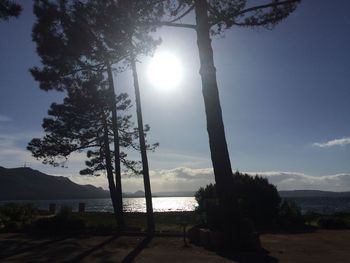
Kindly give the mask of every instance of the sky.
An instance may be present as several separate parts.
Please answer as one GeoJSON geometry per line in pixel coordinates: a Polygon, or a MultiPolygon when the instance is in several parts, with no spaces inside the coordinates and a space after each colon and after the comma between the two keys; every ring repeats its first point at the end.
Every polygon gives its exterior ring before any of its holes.
{"type": "MultiPolygon", "coordinates": [[[[281,190],[304,189],[316,189],[338,191],[350,191],[350,24],[347,11],[350,7],[350,1],[304,0],[294,13],[272,30],[260,28],[232,28],[223,35],[213,38],[214,55],[227,141],[233,170],[266,176],[281,190]]],[[[155,54],[166,52],[175,55],[182,66],[183,76],[178,86],[172,89],[162,89],[153,85],[147,73],[152,58],[140,57],[138,66],[140,81],[144,122],[150,125],[149,141],[161,143],[155,153],[149,153],[152,191],[165,191],[194,190],[213,181],[213,176],[199,72],[199,66],[195,32],[188,29],[162,28],[155,34],[163,40],[155,54]]],[[[48,92],[41,91],[29,72],[29,68],[40,65],[40,60],[35,51],[36,45],[31,39],[31,31],[35,18],[32,12],[32,1],[19,1],[24,9],[20,17],[0,24],[0,166],[11,168],[25,165],[52,175],[66,176],[78,183],[106,187],[107,183],[105,176],[98,177],[80,176],[78,171],[84,167],[84,154],[72,155],[66,168],[56,168],[45,165],[32,158],[26,147],[31,138],[43,136],[41,123],[51,103],[61,101],[64,94],[52,91],[48,92]]],[[[117,92],[128,92],[133,100],[131,72],[127,71],[114,76],[117,92]]],[[[123,177],[123,187],[125,191],[144,190],[141,177],[123,177]]],[[[139,158],[138,153],[131,153],[132,158],[139,158]]]]}

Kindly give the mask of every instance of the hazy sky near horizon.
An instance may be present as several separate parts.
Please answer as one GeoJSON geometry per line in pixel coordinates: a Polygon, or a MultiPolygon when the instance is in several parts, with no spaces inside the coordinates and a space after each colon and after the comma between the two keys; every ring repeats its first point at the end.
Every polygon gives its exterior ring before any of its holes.
{"type": "MultiPolygon", "coordinates": [[[[350,1],[304,0],[295,12],[273,30],[240,28],[232,28],[221,37],[213,38],[213,44],[219,89],[227,139],[233,169],[245,172],[261,173],[267,176],[281,189],[316,189],[350,191],[350,21],[348,17],[350,1]]],[[[162,90],[153,86],[146,74],[150,59],[142,57],[138,66],[139,70],[144,121],[151,126],[149,141],[161,143],[156,152],[149,155],[153,191],[193,190],[213,180],[201,88],[195,32],[174,28],[163,28],[157,33],[163,41],[157,52],[170,52],[178,57],[183,67],[184,74],[181,84],[174,90],[162,90]]],[[[41,63],[35,52],[35,45],[31,40],[31,31],[35,18],[32,12],[32,1],[18,1],[24,9],[20,17],[0,24],[0,166],[17,167],[27,163],[33,168],[54,175],[65,175],[80,183],[90,183],[106,186],[106,178],[92,178],[79,176],[78,172],[84,164],[84,155],[74,155],[68,163],[68,168],[55,168],[44,165],[32,158],[25,148],[30,139],[42,135],[41,123],[51,102],[62,100],[63,93],[41,91],[29,72],[29,68],[41,63]]],[[[134,98],[130,71],[115,76],[117,90],[126,91],[134,98]]],[[[123,182],[125,191],[135,191],[142,188],[142,181],[138,178],[125,178],[123,182]]],[[[138,159],[138,154],[134,152],[133,157],[138,159]]]]}

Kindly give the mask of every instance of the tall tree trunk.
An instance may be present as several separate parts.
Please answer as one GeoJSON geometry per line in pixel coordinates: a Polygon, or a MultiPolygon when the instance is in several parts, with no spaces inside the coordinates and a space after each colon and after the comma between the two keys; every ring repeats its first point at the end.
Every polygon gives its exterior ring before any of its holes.
{"type": "Polygon", "coordinates": [[[207,9],[207,0],[196,0],[196,7],[195,5],[197,28],[197,43],[199,51],[200,63],[200,72],[202,83],[202,91],[204,100],[207,122],[207,130],[209,137],[209,141],[211,153],[211,157],[214,170],[215,178],[220,195],[225,195],[226,191],[223,191],[232,184],[232,170],[226,140],[223,121],[216,75],[216,69],[214,65],[213,53],[209,31],[210,29],[208,22],[207,9]]]}
{"type": "Polygon", "coordinates": [[[208,7],[207,0],[195,0],[195,4],[197,43],[199,51],[200,63],[200,72],[202,83],[202,91],[204,100],[207,124],[207,130],[209,138],[210,149],[216,184],[222,214],[223,226],[227,230],[229,227],[229,220],[230,216],[229,207],[230,192],[232,191],[232,172],[225,134],[217,82],[216,75],[216,69],[214,65],[213,50],[211,45],[210,28],[208,21],[208,7]]]}
{"type": "Polygon", "coordinates": [[[110,195],[115,216],[117,221],[119,220],[118,215],[119,210],[118,209],[117,199],[118,199],[114,180],[113,175],[113,171],[112,162],[109,144],[108,127],[107,123],[106,116],[103,116],[103,130],[104,134],[103,139],[104,147],[104,151],[106,166],[107,176],[110,195]]]}
{"type": "Polygon", "coordinates": [[[135,59],[133,57],[131,60],[131,64],[134,83],[135,94],[136,104],[137,118],[139,135],[140,147],[142,163],[142,169],[144,181],[145,196],[146,202],[147,222],[148,232],[154,232],[155,228],[152,199],[151,187],[149,174],[149,170],[147,154],[144,134],[142,114],[141,103],[140,93],[139,86],[138,77],[135,59]]]}
{"type": "Polygon", "coordinates": [[[118,209],[117,214],[118,226],[122,231],[125,227],[124,215],[123,210],[122,187],[121,182],[121,176],[120,153],[119,139],[118,128],[117,115],[116,96],[114,86],[113,76],[111,66],[107,61],[107,71],[109,87],[110,97],[110,106],[112,114],[112,125],[114,140],[114,151],[115,173],[116,188],[117,200],[117,207],[118,209]]]}

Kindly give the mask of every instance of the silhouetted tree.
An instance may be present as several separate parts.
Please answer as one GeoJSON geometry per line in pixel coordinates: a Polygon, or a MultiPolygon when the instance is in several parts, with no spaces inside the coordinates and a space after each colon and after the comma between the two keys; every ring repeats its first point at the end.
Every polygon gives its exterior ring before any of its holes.
{"type": "Polygon", "coordinates": [[[0,0],[0,22],[1,20],[6,21],[8,21],[9,17],[18,17],[20,14],[22,10],[22,7],[18,4],[13,1],[7,0],[0,0]]]}
{"type": "MultiPolygon", "coordinates": [[[[46,134],[42,139],[35,138],[29,143],[28,148],[32,153],[34,157],[41,160],[46,164],[50,164],[54,166],[64,165],[72,153],[85,151],[88,159],[86,163],[87,168],[81,171],[81,174],[99,175],[100,172],[107,172],[108,183],[113,206],[116,216],[120,212],[117,202],[117,192],[113,176],[114,169],[112,164],[114,155],[109,146],[113,141],[113,128],[112,117],[107,102],[110,95],[102,76],[98,77],[95,76],[88,81],[82,82],[80,87],[68,90],[68,95],[62,104],[53,103],[48,113],[50,117],[43,120],[43,127],[46,134]]],[[[131,148],[139,150],[138,146],[134,141],[138,139],[138,129],[133,127],[131,120],[131,115],[124,114],[124,116],[119,116],[118,119],[120,138],[120,145],[124,148],[131,148]]],[[[120,152],[120,158],[126,170],[130,170],[134,173],[141,173],[139,162],[128,160],[126,153],[120,152]]],[[[126,112],[131,106],[131,102],[126,93],[122,93],[116,98],[118,111],[126,112]]],[[[148,149],[153,150],[157,145],[148,145],[148,149]]]]}
{"type": "Polygon", "coordinates": [[[45,90],[53,89],[60,90],[65,90],[74,87],[74,83],[78,80],[84,79],[87,72],[94,71],[100,72],[104,71],[108,80],[109,99],[108,100],[109,109],[112,114],[112,122],[114,141],[114,159],[116,191],[117,191],[118,219],[120,227],[123,228],[124,224],[124,220],[122,212],[122,194],[119,140],[116,103],[115,98],[116,97],[112,65],[120,60],[122,55],[122,51],[120,41],[119,20],[118,9],[113,1],[89,1],[83,2],[75,0],[69,1],[63,1],[35,0],[34,11],[38,19],[33,29],[33,39],[37,44],[37,52],[42,59],[43,67],[40,69],[36,67],[31,70],[34,78],[40,82],[40,87],[45,90]]]}
{"type": "MultiPolygon", "coordinates": [[[[33,38],[38,44],[38,52],[42,57],[44,65],[43,69],[33,68],[32,73],[41,84],[41,88],[45,90],[54,88],[58,90],[63,90],[72,85],[72,80],[83,77],[85,71],[105,70],[109,82],[110,98],[110,107],[114,129],[114,148],[117,191],[121,192],[118,133],[117,113],[115,106],[114,95],[113,65],[130,56],[130,54],[147,53],[157,42],[148,35],[149,31],[155,30],[155,20],[160,18],[159,8],[147,9],[139,8],[152,1],[134,1],[130,7],[138,10],[132,18],[128,17],[129,12],[121,12],[120,5],[127,3],[129,1],[102,1],[92,0],[83,2],[79,1],[52,1],[36,0],[35,12],[39,19],[33,31],[33,38]],[[127,37],[131,27],[135,33],[134,27],[124,22],[137,22],[142,25],[133,38],[132,48],[127,47],[130,43],[127,37]]],[[[143,158],[143,170],[147,208],[150,229],[154,228],[151,193],[149,180],[147,159],[143,158]]],[[[143,141],[143,126],[139,127],[140,141],[143,141]]],[[[145,152],[145,145],[141,144],[141,152],[145,152]]],[[[138,110],[140,104],[136,103],[138,110]]],[[[121,204],[121,196],[118,204],[121,204]]],[[[140,115],[138,112],[138,120],[140,115]]]]}
{"type": "Polygon", "coordinates": [[[159,42],[150,37],[149,33],[155,30],[155,25],[159,20],[160,15],[159,12],[163,8],[147,8],[151,2],[149,1],[127,0],[122,0],[118,2],[123,16],[123,28],[125,28],[125,49],[127,56],[127,60],[130,64],[134,84],[136,107],[137,119],[139,131],[139,140],[141,153],[142,167],[142,174],[143,172],[147,216],[147,227],[149,232],[153,232],[155,230],[155,226],[153,212],[152,196],[149,172],[149,168],[147,154],[147,147],[144,136],[141,103],[140,88],[136,63],[137,54],[143,53],[143,54],[151,52],[156,47],[159,42]]]}
{"type": "MultiPolygon", "coordinates": [[[[202,83],[202,90],[204,101],[212,163],[213,165],[217,190],[221,206],[222,219],[226,229],[230,229],[230,216],[229,212],[230,200],[230,192],[232,189],[232,172],[225,134],[216,75],[216,69],[214,64],[213,53],[211,42],[211,35],[220,34],[233,26],[252,27],[261,26],[272,28],[295,10],[297,4],[301,0],[287,0],[285,1],[273,0],[269,3],[262,5],[248,5],[254,1],[242,0],[165,0],[168,16],[172,17],[160,24],[164,25],[196,30],[198,48],[200,61],[200,72],[202,83]],[[187,24],[177,22],[192,12],[193,10],[195,14],[195,24],[187,24]]],[[[223,232],[228,236],[233,234],[228,231],[223,232]]]]}

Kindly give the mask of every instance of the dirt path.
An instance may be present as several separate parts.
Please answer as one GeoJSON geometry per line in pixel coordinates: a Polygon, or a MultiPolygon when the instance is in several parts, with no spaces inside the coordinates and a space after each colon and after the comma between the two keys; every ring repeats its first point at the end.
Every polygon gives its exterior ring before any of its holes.
{"type": "Polygon", "coordinates": [[[317,263],[326,262],[350,262],[350,230],[337,231],[327,230],[321,230],[314,233],[298,234],[266,234],[261,236],[262,244],[269,254],[255,256],[251,253],[236,254],[229,258],[221,256],[212,251],[195,246],[185,246],[181,237],[156,237],[149,239],[143,237],[127,236],[88,236],[53,238],[34,238],[19,234],[0,234],[0,262],[119,262],[192,262],[240,262],[244,263],[253,262],[259,263],[268,262],[313,262],[317,263]]]}

